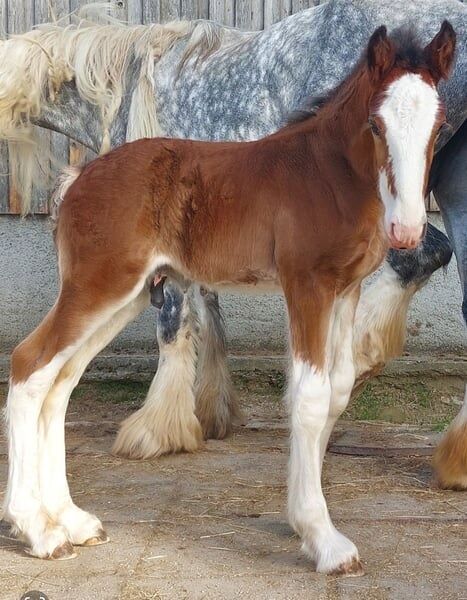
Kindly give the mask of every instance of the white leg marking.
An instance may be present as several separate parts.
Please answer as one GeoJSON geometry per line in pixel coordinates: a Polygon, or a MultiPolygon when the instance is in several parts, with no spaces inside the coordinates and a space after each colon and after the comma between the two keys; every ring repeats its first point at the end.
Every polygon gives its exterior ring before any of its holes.
{"type": "Polygon", "coordinates": [[[353,330],[357,297],[354,293],[336,301],[334,309],[334,318],[332,324],[332,331],[329,342],[329,351],[332,361],[330,372],[331,393],[330,406],[327,421],[321,437],[320,444],[321,460],[323,460],[331,433],[337,420],[348,405],[355,380],[355,368],[353,354],[353,330]]]}
{"type": "Polygon", "coordinates": [[[41,506],[40,487],[38,473],[38,422],[43,401],[60,369],[74,351],[73,346],[55,356],[51,362],[31,375],[26,381],[19,383],[11,383],[7,403],[7,417],[9,436],[9,470],[7,490],[4,507],[4,519],[12,523],[14,532],[31,545],[31,551],[35,556],[48,557],[59,547],[67,543],[68,539],[67,532],[50,521],[49,517],[41,506]]]}
{"type": "Polygon", "coordinates": [[[199,448],[202,442],[202,433],[200,424],[194,413],[195,405],[194,387],[196,363],[196,327],[190,316],[189,298],[185,294],[180,327],[175,339],[168,344],[159,338],[159,363],[157,372],[152,382],[144,405],[135,413],[123,422],[112,451],[119,455],[134,458],[143,458],[181,451],[193,452],[199,448]]]}
{"type": "Polygon", "coordinates": [[[42,505],[50,516],[67,530],[69,537],[73,544],[95,543],[106,540],[102,525],[98,518],[80,509],[72,501],[66,477],[64,424],[66,411],[70,395],[90,361],[132,320],[149,304],[149,294],[145,291],[119,311],[112,319],[93,334],[64,366],[58,378],[45,400],[39,420],[39,467],[42,505]]]}
{"type": "Polygon", "coordinates": [[[325,573],[356,571],[358,560],[358,552],[354,544],[339,532],[331,521],[321,487],[321,457],[320,440],[328,418],[331,398],[331,384],[328,374],[317,372],[313,366],[298,360],[294,360],[289,395],[292,428],[289,482],[289,517],[292,525],[302,538],[304,551],[315,561],[317,571],[325,573]]]}
{"type": "MultiPolygon", "coordinates": [[[[146,275],[130,294],[116,305],[91,319],[87,329],[76,343],[55,355],[53,359],[44,367],[32,373],[26,381],[10,385],[6,411],[9,431],[9,468],[8,485],[4,507],[4,519],[12,523],[14,531],[31,546],[30,553],[35,556],[43,558],[55,558],[70,557],[72,549],[67,530],[62,526],[56,524],[42,506],[41,489],[39,474],[44,468],[39,466],[39,430],[43,439],[46,434],[45,421],[39,427],[39,420],[43,404],[57,376],[64,365],[76,352],[98,329],[122,308],[141,294],[146,279],[146,275]]],[[[64,471],[64,441],[59,441],[63,436],[63,415],[60,423],[52,424],[52,438],[58,452],[54,473],[64,471]]],[[[59,493],[66,494],[66,477],[61,476],[59,493]]],[[[41,446],[45,461],[51,454],[41,446]]],[[[58,412],[64,413],[63,402],[58,412]]]]}

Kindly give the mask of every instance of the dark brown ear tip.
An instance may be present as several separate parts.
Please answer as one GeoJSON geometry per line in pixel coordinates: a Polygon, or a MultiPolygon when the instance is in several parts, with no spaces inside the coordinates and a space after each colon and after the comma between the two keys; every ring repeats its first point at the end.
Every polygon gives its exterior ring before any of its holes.
{"type": "Polygon", "coordinates": [[[447,34],[454,38],[456,37],[456,33],[451,23],[446,18],[442,23],[440,31],[440,33],[445,34],[447,34]]]}
{"type": "Polygon", "coordinates": [[[387,36],[387,28],[385,25],[381,25],[375,30],[371,37],[372,39],[381,38],[386,38],[387,36]]]}

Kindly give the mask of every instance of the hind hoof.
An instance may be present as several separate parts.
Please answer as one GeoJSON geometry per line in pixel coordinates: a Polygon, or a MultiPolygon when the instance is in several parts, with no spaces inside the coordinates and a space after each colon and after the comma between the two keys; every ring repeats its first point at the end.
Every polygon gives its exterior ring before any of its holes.
{"type": "Polygon", "coordinates": [[[80,545],[87,547],[101,545],[108,543],[110,539],[107,534],[103,529],[102,529],[98,531],[97,535],[92,537],[88,539],[80,545]]]}
{"type": "Polygon", "coordinates": [[[48,558],[51,560],[68,560],[76,557],[78,555],[75,551],[71,542],[66,542],[58,547],[52,552],[48,558]]]}
{"type": "Polygon", "coordinates": [[[60,545],[55,548],[51,553],[46,556],[38,557],[29,549],[25,549],[26,554],[35,558],[44,558],[48,560],[56,560],[56,561],[73,559],[73,558],[77,557],[77,553],[76,553],[72,544],[67,541],[60,545]]]}

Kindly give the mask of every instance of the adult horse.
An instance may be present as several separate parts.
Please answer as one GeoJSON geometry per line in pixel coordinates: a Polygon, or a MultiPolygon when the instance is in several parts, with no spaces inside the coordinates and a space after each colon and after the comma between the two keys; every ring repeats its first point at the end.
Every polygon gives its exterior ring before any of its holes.
{"type": "MultiPolygon", "coordinates": [[[[15,143],[19,162],[11,152],[11,167],[25,181],[31,178],[31,165],[26,159],[32,123],[62,132],[98,152],[147,134],[204,139],[254,139],[277,130],[288,113],[300,107],[306,97],[320,95],[338,83],[355,63],[372,29],[384,21],[391,28],[412,20],[425,41],[435,32],[443,18],[449,18],[459,33],[457,63],[452,78],[441,90],[454,139],[447,143],[449,131],[442,136],[431,183],[441,208],[457,256],[462,282],[466,286],[465,167],[466,148],[464,120],[467,113],[465,7],[456,0],[430,0],[426,2],[335,0],[292,16],[263,32],[244,33],[207,22],[179,23],[162,27],[86,26],[78,30],[50,27],[4,42],[0,74],[0,129],[4,137],[27,142],[15,143]]],[[[164,287],[165,301],[158,315],[159,368],[143,407],[122,425],[115,447],[118,453],[136,458],[176,451],[197,449],[203,437],[224,437],[237,410],[226,365],[223,332],[216,296],[207,292],[200,316],[201,339],[198,357],[184,345],[180,315],[190,304],[184,290],[172,282],[164,287]],[[194,389],[190,377],[197,357],[197,381],[194,389]]],[[[446,263],[450,254],[441,236],[431,228],[425,244],[416,252],[390,252],[382,276],[363,294],[357,313],[354,352],[357,358],[357,375],[363,380],[401,350],[407,307],[412,295],[437,267],[446,263]]],[[[462,413],[445,441],[439,462],[439,479],[444,486],[463,487],[467,485],[465,418],[462,413]]]]}
{"type": "MultiPolygon", "coordinates": [[[[264,286],[282,290],[288,308],[292,367],[288,394],[291,428],[289,480],[289,518],[320,573],[354,575],[363,573],[356,546],[333,526],[321,488],[322,463],[333,426],[347,404],[356,378],[352,342],[355,314],[362,280],[380,265],[389,246],[415,248],[424,236],[426,221],[424,198],[436,140],[445,125],[446,114],[436,86],[451,73],[456,37],[452,26],[445,20],[436,36],[424,48],[408,33],[399,31],[388,37],[384,25],[375,30],[356,68],[328,97],[318,112],[305,113],[274,134],[253,142],[213,142],[156,138],[138,140],[122,146],[65,176],[57,192],[55,237],[61,284],[56,302],[41,323],[13,352],[7,405],[9,470],[4,516],[36,557],[57,559],[73,557],[73,547],[108,541],[99,519],[73,504],[66,478],[63,415],[72,389],[92,356],[147,304],[151,282],[167,276],[180,281],[198,281],[214,288],[264,286]]],[[[186,348],[194,351],[196,330],[186,312],[181,322],[186,348]]]]}

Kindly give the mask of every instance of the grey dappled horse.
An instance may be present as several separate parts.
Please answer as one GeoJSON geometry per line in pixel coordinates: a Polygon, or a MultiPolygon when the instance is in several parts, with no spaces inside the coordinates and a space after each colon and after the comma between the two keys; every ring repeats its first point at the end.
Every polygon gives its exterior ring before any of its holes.
{"type": "MultiPolygon", "coordinates": [[[[141,103],[143,78],[149,81],[154,94],[145,96],[146,108],[154,115],[152,134],[215,140],[251,140],[268,134],[280,127],[291,112],[301,108],[306,97],[323,95],[341,81],[357,61],[373,29],[383,23],[389,30],[413,22],[424,44],[433,37],[445,17],[453,24],[458,36],[457,62],[451,78],[441,87],[451,131],[440,140],[430,184],[440,206],[451,243],[456,254],[464,293],[463,314],[467,320],[467,132],[465,122],[467,114],[467,8],[457,0],[427,0],[423,2],[402,0],[332,0],[327,3],[291,16],[262,32],[244,32],[203,22],[179,33],[147,67],[137,53],[128,57],[123,74],[123,92],[103,134],[101,106],[86,100],[73,75],[43,102],[33,121],[41,127],[56,130],[98,152],[104,144],[114,147],[136,136],[131,130],[136,95],[141,103]]],[[[144,406],[123,424],[114,449],[125,456],[143,457],[181,450],[194,451],[199,445],[202,433],[206,437],[223,437],[230,429],[233,417],[238,414],[226,363],[224,332],[216,294],[201,289],[201,303],[195,286],[188,282],[183,289],[170,280],[152,290],[154,301],[160,306],[157,320],[160,355],[159,367],[144,406]],[[199,340],[197,352],[186,349],[185,336],[191,326],[199,340]]],[[[392,319],[404,321],[409,299],[439,266],[448,263],[451,252],[444,236],[431,226],[425,241],[416,251],[390,251],[381,277],[364,292],[357,315],[356,348],[359,375],[363,379],[379,369],[401,347],[386,340],[392,319]]],[[[461,487],[467,485],[467,469],[450,484],[461,487]]]]}

